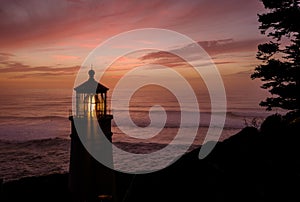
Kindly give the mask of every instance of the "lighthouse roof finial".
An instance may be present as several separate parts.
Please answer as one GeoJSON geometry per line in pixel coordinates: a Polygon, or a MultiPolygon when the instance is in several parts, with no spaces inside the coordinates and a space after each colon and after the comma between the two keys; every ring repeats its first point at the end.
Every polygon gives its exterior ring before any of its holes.
{"type": "Polygon", "coordinates": [[[103,85],[97,82],[94,78],[95,72],[92,68],[92,66],[91,64],[91,69],[88,71],[89,79],[83,83],[73,89],[77,92],[75,93],[90,93],[95,94],[102,93],[106,93],[109,89],[103,85]]]}
{"type": "Polygon", "coordinates": [[[95,72],[93,69],[93,65],[91,63],[91,68],[88,73],[91,80],[91,78],[94,78],[95,72]]]}

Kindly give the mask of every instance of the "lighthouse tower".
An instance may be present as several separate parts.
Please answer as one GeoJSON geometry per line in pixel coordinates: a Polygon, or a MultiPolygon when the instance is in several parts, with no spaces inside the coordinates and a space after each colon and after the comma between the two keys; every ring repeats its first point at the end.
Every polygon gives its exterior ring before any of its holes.
{"type": "Polygon", "coordinates": [[[74,201],[97,201],[97,198],[105,198],[106,200],[113,201],[114,187],[114,174],[112,168],[112,151],[110,143],[112,139],[111,125],[112,115],[108,114],[107,105],[107,94],[108,88],[94,80],[95,71],[91,69],[88,73],[89,79],[80,85],[74,88],[75,92],[76,105],[72,115],[68,118],[71,122],[71,145],[69,175],[69,187],[73,197],[74,201]],[[105,159],[106,163],[111,164],[108,167],[100,163],[95,159],[95,155],[98,155],[105,159]]]}

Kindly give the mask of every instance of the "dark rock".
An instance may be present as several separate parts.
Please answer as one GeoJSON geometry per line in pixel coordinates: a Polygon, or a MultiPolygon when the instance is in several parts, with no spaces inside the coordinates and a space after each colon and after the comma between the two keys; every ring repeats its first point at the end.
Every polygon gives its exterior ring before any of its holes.
{"type": "Polygon", "coordinates": [[[62,201],[66,202],[71,201],[70,195],[68,189],[68,174],[54,174],[46,176],[29,177],[14,181],[10,181],[3,184],[3,192],[2,196],[1,201],[7,202],[20,201],[29,201],[33,202],[38,201],[50,202],[57,201],[62,201]]]}
{"type": "MultiPolygon", "coordinates": [[[[266,119],[262,126],[260,131],[252,127],[246,127],[242,131],[226,140],[217,143],[214,149],[205,159],[199,160],[198,156],[200,148],[195,149],[186,154],[175,163],[164,169],[154,173],[139,175],[133,175],[116,172],[116,181],[117,201],[128,202],[135,202],[141,201],[145,202],[174,201],[208,201],[212,202],[241,201],[300,201],[299,186],[300,188],[300,163],[299,156],[300,152],[299,141],[299,120],[298,116],[283,117],[275,115],[266,119]]],[[[71,198],[68,189],[68,174],[58,174],[55,175],[27,178],[11,182],[7,182],[2,185],[2,192],[1,201],[65,201],[77,201],[71,198]]],[[[205,144],[211,144],[214,142],[209,142],[205,144]]]]}

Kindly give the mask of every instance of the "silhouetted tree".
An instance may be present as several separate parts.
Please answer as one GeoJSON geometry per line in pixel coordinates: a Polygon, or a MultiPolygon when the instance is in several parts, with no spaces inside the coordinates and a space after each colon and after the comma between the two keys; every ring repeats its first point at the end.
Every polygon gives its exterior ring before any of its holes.
{"type": "Polygon", "coordinates": [[[273,107],[278,107],[284,109],[296,111],[300,110],[300,0],[261,0],[267,10],[266,13],[258,15],[260,24],[259,28],[262,34],[266,35],[272,39],[267,43],[258,45],[257,59],[262,60],[262,64],[256,67],[254,72],[251,76],[252,79],[259,78],[264,82],[261,88],[266,89],[273,95],[260,103],[260,105],[271,111],[273,107]]]}

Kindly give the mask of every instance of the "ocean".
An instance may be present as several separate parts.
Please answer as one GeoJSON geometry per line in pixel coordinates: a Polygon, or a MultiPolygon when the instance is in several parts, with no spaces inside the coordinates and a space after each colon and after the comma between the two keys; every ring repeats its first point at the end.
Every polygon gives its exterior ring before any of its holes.
{"type": "MultiPolygon", "coordinates": [[[[12,90],[7,92],[3,92],[0,99],[0,152],[0,178],[6,181],[14,180],[25,177],[68,172],[70,153],[70,122],[68,119],[72,106],[72,89],[28,89],[24,90],[12,90]]],[[[167,99],[163,105],[166,107],[168,118],[164,128],[158,135],[147,139],[142,139],[132,138],[125,134],[112,122],[113,143],[131,152],[140,153],[148,153],[159,149],[170,142],[174,137],[178,130],[178,117],[180,117],[180,111],[173,99],[167,99]]],[[[226,122],[220,140],[221,141],[235,134],[247,125],[259,125],[268,114],[264,109],[259,107],[257,100],[250,97],[239,98],[232,96],[227,97],[228,103],[226,122]]],[[[137,94],[135,99],[131,102],[130,115],[136,125],[143,128],[149,125],[149,108],[154,101],[141,94],[137,94]]],[[[209,107],[200,110],[201,120],[198,132],[192,147],[196,147],[202,144],[209,125],[209,120],[210,116],[209,107]]],[[[123,108],[109,109],[115,118],[125,116],[123,108]]],[[[127,128],[134,133],[139,132],[139,128],[127,128]]],[[[157,102],[156,92],[152,92],[151,97],[157,102]]],[[[185,144],[185,138],[182,138],[180,143],[185,144]]],[[[118,166],[118,156],[115,159],[116,166],[118,166]]],[[[135,165],[141,167],[144,165],[135,165]]]]}

